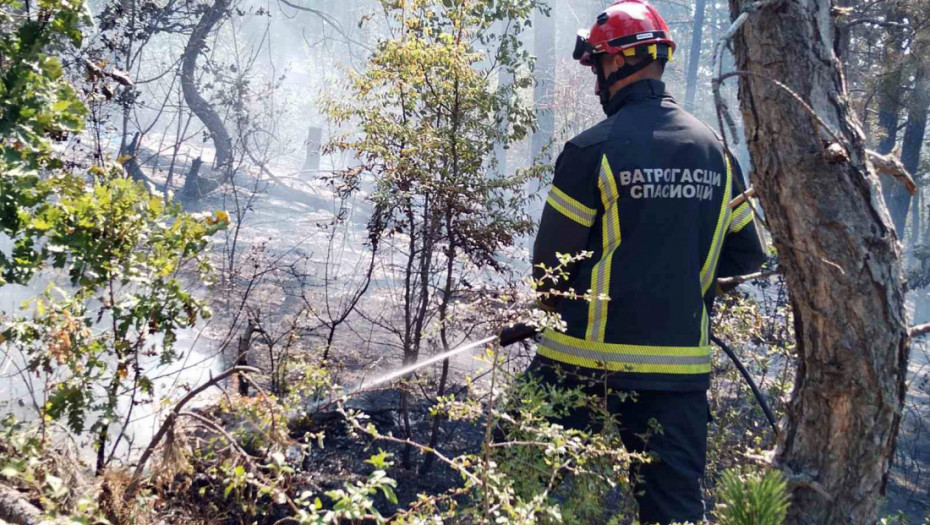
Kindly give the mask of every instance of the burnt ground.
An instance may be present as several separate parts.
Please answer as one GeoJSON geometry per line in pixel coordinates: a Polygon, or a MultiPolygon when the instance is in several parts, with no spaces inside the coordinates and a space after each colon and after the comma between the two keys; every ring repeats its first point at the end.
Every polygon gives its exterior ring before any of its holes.
{"type": "Polygon", "coordinates": [[[930,519],[930,345],[924,340],[911,345],[909,364],[908,390],[901,424],[897,440],[893,466],[888,485],[885,511],[886,515],[903,514],[913,525],[930,519]]]}
{"type": "MultiPolygon", "coordinates": [[[[383,450],[393,455],[394,464],[386,473],[398,483],[395,492],[399,502],[392,504],[380,493],[375,499],[377,509],[385,516],[406,508],[422,493],[436,495],[462,486],[461,476],[442,462],[434,461],[428,473],[421,475],[418,471],[424,457],[415,450],[410,453],[410,469],[401,465],[405,446],[394,442],[373,439],[368,436],[352,436],[342,415],[335,411],[319,412],[307,420],[292,426],[292,437],[299,438],[306,432],[325,431],[324,448],[315,448],[303,460],[301,471],[308,481],[324,491],[341,488],[347,483],[364,480],[375,468],[365,460],[383,450]]],[[[358,396],[347,403],[346,407],[364,411],[380,433],[404,437],[403,423],[397,408],[400,403],[400,392],[396,390],[385,390],[358,396]]],[[[479,424],[457,421],[442,421],[436,449],[448,458],[480,451],[485,429],[479,424]]],[[[411,401],[410,414],[413,434],[412,440],[418,443],[428,443],[433,420],[429,414],[430,401],[415,398],[411,401]]]]}

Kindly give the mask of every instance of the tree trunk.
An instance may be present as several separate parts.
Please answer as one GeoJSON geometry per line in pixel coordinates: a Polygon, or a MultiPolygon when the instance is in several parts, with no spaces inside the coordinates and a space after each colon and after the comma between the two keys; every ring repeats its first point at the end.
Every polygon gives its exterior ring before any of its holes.
{"type": "MultiPolygon", "coordinates": [[[[915,180],[919,180],[918,174],[922,147],[924,141],[930,103],[930,74],[927,70],[927,65],[923,59],[923,52],[927,47],[924,42],[917,42],[915,55],[916,65],[914,89],[908,102],[908,119],[902,142],[902,163],[915,180]]],[[[917,324],[930,322],[930,292],[925,288],[912,290],[916,304],[913,322],[917,324]]],[[[920,218],[920,189],[913,202],[912,230],[910,234],[910,243],[912,250],[919,244],[921,227],[920,218]]]]}
{"type": "MultiPolygon", "coordinates": [[[[902,58],[900,37],[893,36],[883,51],[883,61],[889,68],[878,88],[877,96],[879,103],[877,152],[884,154],[892,152],[897,142],[898,126],[902,107],[904,75],[901,63],[902,58]]],[[[880,180],[883,194],[899,239],[904,240],[908,209],[910,204],[910,193],[897,179],[885,177],[880,180]]],[[[887,18],[892,21],[901,21],[903,17],[893,4],[887,18]]]]}
{"type": "MultiPolygon", "coordinates": [[[[450,346],[448,332],[448,311],[454,287],[454,275],[456,250],[452,212],[452,204],[448,203],[446,207],[445,221],[447,234],[449,238],[449,245],[446,256],[445,283],[442,290],[443,294],[439,309],[440,336],[443,352],[450,351],[450,346]]],[[[440,414],[436,414],[433,418],[429,441],[427,446],[431,449],[435,449],[438,442],[440,425],[444,417],[440,414]]],[[[445,396],[445,391],[449,374],[450,359],[445,359],[442,364],[441,375],[437,391],[437,400],[445,396]]],[[[420,476],[425,476],[429,471],[435,458],[432,454],[427,453],[419,471],[420,476]]]]}
{"type": "MultiPolygon", "coordinates": [[[[874,523],[889,471],[904,398],[908,340],[905,316],[900,251],[876,176],[866,158],[861,130],[851,111],[835,51],[837,34],[829,0],[781,0],[750,15],[735,39],[736,58],[740,71],[740,102],[754,168],[752,177],[766,215],[792,298],[799,362],[795,386],[775,459],[792,481],[788,524],[874,523]],[[790,94],[763,76],[778,79],[805,100],[836,134],[846,155],[829,155],[826,146],[836,142],[790,94]]],[[[753,0],[730,0],[731,11],[737,14],[753,0]]]]}
{"type": "MultiPolygon", "coordinates": [[[[904,166],[913,177],[917,180],[920,162],[920,158],[928,119],[928,106],[930,106],[930,76],[921,60],[915,75],[915,85],[908,103],[908,118],[902,142],[902,152],[901,159],[904,166]]],[[[913,215],[910,243],[912,247],[918,245],[920,233],[920,216],[919,212],[920,200],[920,191],[914,196],[913,209],[913,215]]]]}
{"type": "Polygon", "coordinates": [[[124,165],[127,171],[133,180],[152,183],[151,181],[144,173],[138,163],[137,155],[141,138],[141,132],[136,132],[132,140],[123,150],[125,154],[129,156],[124,165]]]}
{"type": "Polygon", "coordinates": [[[311,174],[319,171],[321,157],[322,135],[322,128],[317,126],[310,126],[307,139],[305,143],[306,147],[306,157],[302,168],[301,173],[311,174]]]}
{"type": "Polygon", "coordinates": [[[199,175],[199,171],[203,163],[199,156],[192,161],[190,168],[185,178],[184,184],[180,193],[180,197],[184,200],[194,201],[201,198],[218,187],[219,183],[199,175]]]}
{"type": "Polygon", "coordinates": [[[930,107],[930,74],[927,70],[926,66],[921,60],[915,74],[915,85],[907,106],[908,112],[908,118],[902,142],[902,152],[901,159],[903,164],[910,174],[916,179],[918,174],[920,159],[928,117],[928,107],[930,107]]]}
{"type": "MultiPolygon", "coordinates": [[[[249,318],[243,334],[239,339],[236,366],[249,366],[248,358],[248,354],[251,344],[252,336],[256,328],[255,323],[249,318]]],[[[245,374],[237,374],[238,391],[239,395],[244,397],[249,395],[249,382],[245,374]]],[[[274,374],[274,363],[272,362],[271,370],[274,374]]]]}
{"type": "Polygon", "coordinates": [[[691,39],[690,55],[688,61],[685,97],[685,109],[690,112],[694,112],[694,107],[697,79],[701,53],[706,0],[696,0],[691,39]]]}
{"type": "Polygon", "coordinates": [[[911,211],[912,230],[911,232],[909,241],[911,251],[918,246],[920,242],[921,232],[920,212],[921,200],[921,189],[919,185],[917,192],[913,197],[913,205],[911,211]]]}
{"type": "Polygon", "coordinates": [[[230,168],[233,161],[232,142],[223,121],[210,104],[198,92],[195,80],[197,60],[206,43],[206,39],[216,25],[227,13],[230,6],[230,0],[215,0],[213,4],[205,11],[195,27],[185,48],[182,61],[181,84],[185,100],[188,106],[207,128],[212,137],[216,153],[215,160],[216,168],[222,172],[230,168]]]}

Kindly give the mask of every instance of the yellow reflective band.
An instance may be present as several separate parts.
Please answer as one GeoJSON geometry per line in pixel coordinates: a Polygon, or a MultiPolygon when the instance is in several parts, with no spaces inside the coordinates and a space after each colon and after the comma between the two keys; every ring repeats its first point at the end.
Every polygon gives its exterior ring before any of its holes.
{"type": "Polygon", "coordinates": [[[586,331],[586,338],[595,341],[604,341],[608,309],[608,299],[598,299],[600,295],[609,296],[612,257],[614,252],[621,242],[618,205],[619,195],[615,179],[606,156],[603,154],[598,182],[598,186],[605,211],[602,228],[602,245],[603,251],[601,259],[596,263],[592,271],[592,278],[591,289],[596,297],[589,303],[588,321],[586,331]]]}
{"type": "Polygon", "coordinates": [[[586,227],[592,226],[595,220],[596,214],[596,210],[590,208],[575,200],[553,185],[546,202],[566,217],[586,227]]]}
{"type": "Polygon", "coordinates": [[[630,48],[626,49],[623,50],[623,54],[626,56],[633,57],[636,55],[636,51],[635,46],[634,48],[630,48]]]}
{"type": "Polygon", "coordinates": [[[539,354],[557,361],[582,367],[636,373],[697,374],[708,374],[711,369],[711,346],[685,347],[616,344],[590,341],[547,330],[543,334],[538,350],[539,354]]]}
{"type": "Polygon", "coordinates": [[[673,61],[673,50],[670,45],[668,49],[668,60],[669,62],[673,61]]]}
{"type": "Polygon", "coordinates": [[[656,44],[651,44],[647,47],[647,51],[651,56],[654,60],[657,59],[657,48],[656,44]]]}
{"type": "Polygon", "coordinates": [[[754,215],[753,210],[748,201],[737,207],[735,211],[733,212],[729,228],[729,233],[735,233],[741,231],[744,227],[752,222],[754,215]]]}
{"type": "Polygon", "coordinates": [[[701,284],[702,296],[706,294],[712,283],[724,237],[728,227],[731,215],[729,204],[731,196],[732,171],[728,153],[724,152],[724,156],[726,167],[726,175],[724,193],[716,227],[709,252],[701,269],[701,284]]]}
{"type": "Polygon", "coordinates": [[[702,304],[701,337],[700,335],[699,346],[705,346],[709,345],[708,337],[709,331],[709,320],[706,305],[707,304],[703,302],[703,296],[701,300],[702,304]]]}

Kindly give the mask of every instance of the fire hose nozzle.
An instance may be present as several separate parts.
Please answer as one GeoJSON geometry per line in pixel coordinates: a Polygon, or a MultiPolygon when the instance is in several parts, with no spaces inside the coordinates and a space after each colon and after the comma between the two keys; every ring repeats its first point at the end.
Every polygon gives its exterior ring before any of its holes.
{"type": "Polygon", "coordinates": [[[537,328],[524,323],[515,323],[502,329],[499,337],[500,345],[503,347],[534,337],[537,333],[537,328]]]}

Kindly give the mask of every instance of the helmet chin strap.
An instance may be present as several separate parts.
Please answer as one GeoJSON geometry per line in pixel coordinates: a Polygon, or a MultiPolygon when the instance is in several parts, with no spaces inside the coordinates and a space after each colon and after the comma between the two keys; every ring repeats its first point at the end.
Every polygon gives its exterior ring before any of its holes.
{"type": "Polygon", "coordinates": [[[640,62],[634,65],[626,64],[605,77],[603,69],[599,60],[596,60],[595,66],[597,77],[597,90],[603,110],[607,113],[607,106],[610,99],[610,87],[617,82],[628,77],[645,68],[655,61],[652,57],[647,55],[642,57],[640,62]]]}

